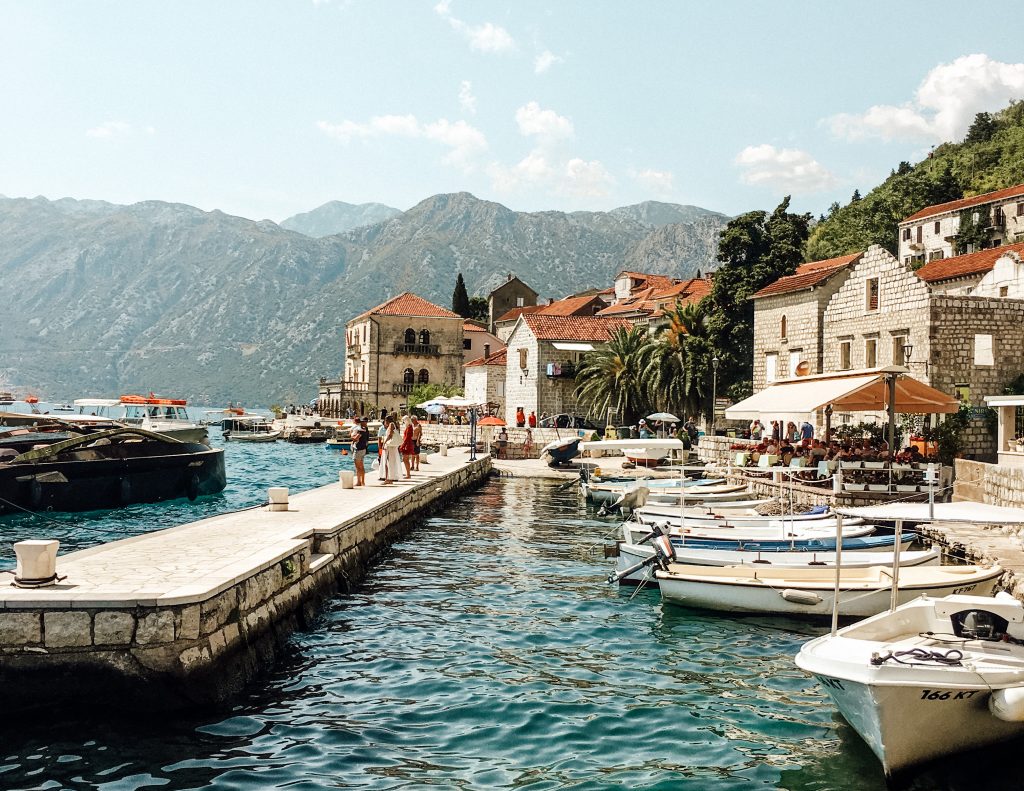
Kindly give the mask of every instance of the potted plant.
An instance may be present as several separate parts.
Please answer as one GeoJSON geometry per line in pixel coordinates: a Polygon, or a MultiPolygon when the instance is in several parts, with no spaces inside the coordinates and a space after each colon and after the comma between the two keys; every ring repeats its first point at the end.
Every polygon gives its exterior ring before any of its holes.
{"type": "Polygon", "coordinates": [[[906,492],[908,493],[917,491],[917,482],[915,476],[908,474],[904,474],[895,479],[895,488],[897,492],[906,492]]]}

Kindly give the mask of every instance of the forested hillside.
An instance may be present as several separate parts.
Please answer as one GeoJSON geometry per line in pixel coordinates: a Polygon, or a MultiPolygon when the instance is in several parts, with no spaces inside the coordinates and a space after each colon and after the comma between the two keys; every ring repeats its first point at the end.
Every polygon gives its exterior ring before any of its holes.
{"type": "Polygon", "coordinates": [[[963,142],[941,144],[916,166],[902,161],[885,181],[862,197],[856,191],[847,206],[833,205],[812,231],[806,246],[806,260],[820,260],[863,250],[871,244],[880,244],[895,254],[897,247],[897,224],[904,218],[927,206],[1008,187],[1024,182],[1024,101],[1017,101],[998,113],[978,113],[963,142]]]}

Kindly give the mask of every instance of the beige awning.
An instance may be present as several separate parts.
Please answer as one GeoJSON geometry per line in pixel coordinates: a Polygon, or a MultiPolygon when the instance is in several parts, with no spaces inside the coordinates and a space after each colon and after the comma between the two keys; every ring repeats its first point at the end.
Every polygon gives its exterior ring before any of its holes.
{"type": "Polygon", "coordinates": [[[894,404],[896,413],[930,414],[955,412],[960,407],[957,399],[908,376],[904,367],[885,368],[801,377],[777,382],[758,393],[726,409],[725,418],[734,420],[773,419],[800,421],[810,419],[813,413],[830,405],[835,411],[850,412],[883,412],[888,410],[889,376],[896,376],[896,395],[894,404]]]}

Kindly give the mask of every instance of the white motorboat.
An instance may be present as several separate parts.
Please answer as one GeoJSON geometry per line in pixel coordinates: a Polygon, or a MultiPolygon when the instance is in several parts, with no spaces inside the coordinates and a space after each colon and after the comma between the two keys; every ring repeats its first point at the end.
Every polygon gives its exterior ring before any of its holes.
{"type": "MultiPolygon", "coordinates": [[[[693,509],[685,509],[680,516],[680,509],[662,506],[645,506],[635,511],[635,516],[639,522],[650,525],[661,524],[676,528],[682,527],[687,528],[762,528],[773,529],[775,535],[780,535],[781,531],[798,527],[812,527],[819,530],[835,530],[838,518],[833,514],[827,513],[812,515],[762,515],[751,509],[719,509],[712,513],[701,512],[693,509]]],[[[844,519],[844,525],[851,526],[862,524],[864,520],[856,519],[844,519]]]]}
{"type": "MultiPolygon", "coordinates": [[[[837,555],[836,551],[772,551],[737,549],[708,549],[700,546],[673,544],[673,558],[675,563],[700,566],[748,566],[760,568],[808,568],[835,567],[837,555]]],[[[654,556],[656,550],[648,544],[629,544],[621,541],[618,545],[617,572],[621,572],[643,563],[654,556]]],[[[895,554],[891,551],[872,551],[843,550],[849,555],[842,562],[844,568],[861,568],[870,566],[893,565],[895,554]]],[[[901,567],[939,564],[941,556],[937,549],[901,552],[899,560],[901,567]]],[[[644,568],[629,573],[618,581],[629,583],[639,582],[645,579],[656,582],[653,573],[644,568]]]]}
{"type": "MultiPolygon", "coordinates": [[[[942,598],[922,597],[906,603],[907,570],[899,570],[896,585],[902,607],[892,602],[888,611],[840,630],[834,614],[831,633],[805,643],[796,658],[797,665],[817,678],[842,714],[878,757],[888,777],[936,759],[1024,735],[1024,609],[1019,601],[1002,592],[991,598],[988,590],[959,587],[942,598]]],[[[971,502],[946,503],[890,503],[883,506],[842,509],[841,513],[895,520],[898,532],[903,522],[961,522],[1004,526],[1024,524],[1024,510],[971,502]]]]}
{"type": "Polygon", "coordinates": [[[816,677],[842,714],[875,753],[888,776],[934,759],[1000,742],[1024,735],[1024,606],[1007,593],[994,596],[952,595],[937,599],[924,597],[804,644],[796,658],[797,666],[816,677]]]}
{"type": "Polygon", "coordinates": [[[222,434],[225,441],[248,442],[273,442],[281,437],[281,431],[276,429],[268,419],[259,415],[240,415],[225,419],[221,422],[222,434]]]}
{"type": "MultiPolygon", "coordinates": [[[[812,539],[834,539],[838,530],[835,520],[817,522],[791,523],[782,519],[754,525],[736,525],[725,523],[700,525],[687,522],[683,528],[677,522],[657,521],[650,523],[634,521],[628,521],[623,524],[623,538],[628,543],[638,543],[656,526],[672,537],[680,537],[684,540],[701,539],[735,541],[770,541],[788,542],[812,539]]],[[[875,530],[875,526],[859,520],[843,520],[842,535],[844,539],[871,535],[875,530]]]]}
{"type": "MultiPolygon", "coordinates": [[[[893,591],[894,569],[893,565],[838,569],[838,600],[836,588],[837,568],[766,568],[755,566],[711,567],[669,563],[667,570],[655,572],[664,601],[684,606],[711,610],[776,615],[787,614],[828,616],[833,610],[833,603],[838,601],[838,616],[843,617],[865,617],[877,614],[889,607],[893,591]]],[[[998,566],[972,566],[917,566],[899,570],[898,603],[907,602],[921,595],[942,596],[958,593],[989,595],[1004,570],[998,566]]]]}
{"type": "Polygon", "coordinates": [[[208,443],[208,431],[189,417],[186,410],[187,403],[185,399],[160,398],[153,396],[122,395],[118,403],[124,407],[124,415],[118,418],[119,422],[174,438],[184,442],[197,442],[208,443]]]}

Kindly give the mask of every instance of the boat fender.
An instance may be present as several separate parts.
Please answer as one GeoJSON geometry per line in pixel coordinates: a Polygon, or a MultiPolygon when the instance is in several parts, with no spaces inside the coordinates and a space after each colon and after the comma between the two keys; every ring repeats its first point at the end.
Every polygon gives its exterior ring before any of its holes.
{"type": "Polygon", "coordinates": [[[1024,687],[1010,687],[1008,688],[994,690],[989,698],[988,704],[990,712],[998,719],[1007,722],[1024,722],[1024,687]]]}
{"type": "Polygon", "coordinates": [[[822,602],[822,598],[816,594],[812,592],[793,589],[784,589],[780,594],[784,600],[794,603],[809,606],[818,604],[822,602]]]}
{"type": "Polygon", "coordinates": [[[186,495],[189,501],[194,501],[199,496],[199,479],[198,474],[193,473],[186,486],[186,495]]]}

